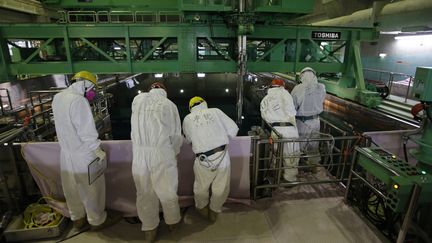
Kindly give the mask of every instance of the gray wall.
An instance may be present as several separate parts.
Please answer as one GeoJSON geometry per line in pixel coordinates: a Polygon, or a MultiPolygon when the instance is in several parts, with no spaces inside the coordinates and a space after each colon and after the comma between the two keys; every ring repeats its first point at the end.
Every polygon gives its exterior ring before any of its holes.
{"type": "Polygon", "coordinates": [[[416,67],[421,66],[432,66],[432,37],[430,37],[428,41],[394,40],[395,35],[385,35],[381,35],[377,44],[365,43],[362,44],[362,60],[364,68],[377,69],[395,72],[405,73],[411,75],[415,74],[416,67]],[[384,58],[380,58],[378,53],[385,53],[388,55],[384,58]]]}

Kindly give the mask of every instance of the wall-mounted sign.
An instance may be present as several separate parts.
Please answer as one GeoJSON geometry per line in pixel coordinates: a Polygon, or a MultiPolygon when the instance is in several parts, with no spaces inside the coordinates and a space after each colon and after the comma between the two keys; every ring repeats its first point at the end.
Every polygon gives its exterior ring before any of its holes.
{"type": "Polygon", "coordinates": [[[337,32],[319,31],[312,31],[312,39],[316,39],[333,40],[337,40],[341,39],[341,32],[337,32]]]}

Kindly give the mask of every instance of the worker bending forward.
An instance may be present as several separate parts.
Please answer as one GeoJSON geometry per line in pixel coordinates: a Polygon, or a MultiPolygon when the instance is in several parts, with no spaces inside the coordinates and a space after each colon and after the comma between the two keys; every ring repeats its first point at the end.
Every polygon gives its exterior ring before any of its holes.
{"type": "MultiPolygon", "coordinates": [[[[289,92],[284,88],[285,84],[283,80],[277,79],[271,81],[271,86],[268,90],[268,94],[262,100],[260,105],[261,117],[268,123],[281,135],[283,139],[290,138],[298,138],[299,136],[296,125],[295,117],[296,113],[294,106],[293,100],[289,92]]],[[[287,181],[296,181],[298,172],[298,167],[299,158],[289,158],[288,156],[299,156],[299,147],[298,143],[289,142],[285,142],[283,146],[284,166],[287,167],[284,171],[283,178],[287,181]]],[[[277,139],[277,135],[272,131],[272,138],[277,139]]]]}
{"type": "Polygon", "coordinates": [[[183,139],[181,132],[181,124],[177,108],[174,103],[167,98],[166,88],[161,83],[155,83],[151,85],[149,92],[141,93],[134,98],[132,105],[131,130],[131,136],[133,147],[133,157],[132,172],[136,187],[137,193],[136,205],[139,217],[142,223],[142,230],[145,231],[145,236],[148,241],[154,241],[157,233],[157,228],[159,224],[159,201],[162,206],[165,222],[170,229],[174,229],[176,224],[180,222],[181,218],[177,194],[178,182],[178,174],[176,156],[180,151],[182,145],[183,139]]]}
{"type": "Polygon", "coordinates": [[[71,219],[74,223],[74,227],[81,229],[88,223],[91,225],[93,230],[97,230],[109,226],[121,219],[121,214],[113,212],[107,215],[105,208],[105,179],[103,174],[98,177],[94,182],[90,183],[88,171],[89,164],[96,159],[105,160],[106,156],[104,151],[100,149],[100,142],[89,103],[95,96],[95,86],[97,86],[97,77],[91,73],[84,71],[79,72],[71,79],[72,83],[68,88],[55,95],[52,103],[52,107],[57,137],[60,145],[61,150],[60,161],[62,185],[71,219]]]}
{"type": "MultiPolygon", "coordinates": [[[[326,92],[324,84],[319,84],[314,69],[307,67],[302,70],[300,76],[300,84],[294,87],[291,94],[297,111],[296,117],[298,130],[301,137],[313,138],[314,137],[319,137],[320,129],[320,122],[319,115],[323,110],[323,103],[325,98],[326,92]]],[[[311,142],[307,143],[302,143],[301,150],[309,155],[314,156],[308,158],[308,163],[311,165],[316,165],[320,162],[319,149],[319,142],[311,142]]],[[[312,171],[316,171],[315,166],[312,171]]]]}
{"type": "Polygon", "coordinates": [[[189,108],[191,113],[186,116],[183,122],[183,131],[187,141],[192,143],[192,149],[196,156],[194,164],[194,172],[195,176],[194,187],[194,193],[195,205],[201,215],[209,219],[214,222],[228,196],[230,188],[230,174],[231,168],[228,150],[229,137],[235,137],[238,131],[238,127],[233,120],[220,110],[216,108],[208,108],[205,100],[200,97],[193,97],[189,103],[189,108]],[[209,190],[211,186],[211,197],[209,201],[209,190]]]}

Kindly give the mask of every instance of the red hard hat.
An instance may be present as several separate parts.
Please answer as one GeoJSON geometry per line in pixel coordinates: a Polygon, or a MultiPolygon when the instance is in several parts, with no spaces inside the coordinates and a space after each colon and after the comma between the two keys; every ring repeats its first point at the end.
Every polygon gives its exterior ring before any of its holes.
{"type": "Polygon", "coordinates": [[[161,83],[160,82],[156,82],[154,83],[150,86],[149,90],[157,88],[161,88],[165,90],[166,91],[167,91],[166,87],[161,83]]]}
{"type": "Polygon", "coordinates": [[[283,80],[279,79],[273,79],[271,83],[271,86],[276,86],[285,87],[285,84],[283,80]]]}

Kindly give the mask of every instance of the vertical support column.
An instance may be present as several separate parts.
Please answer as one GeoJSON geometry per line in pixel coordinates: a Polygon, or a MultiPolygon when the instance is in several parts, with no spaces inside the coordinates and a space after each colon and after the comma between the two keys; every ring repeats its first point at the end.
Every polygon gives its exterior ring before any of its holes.
{"type": "Polygon", "coordinates": [[[1,37],[1,32],[0,34],[0,80],[8,80],[10,75],[9,74],[9,64],[11,61],[10,54],[9,56],[9,51],[7,43],[5,39],[1,37]]]}
{"type": "Polygon", "coordinates": [[[299,60],[300,58],[302,45],[301,44],[300,34],[300,30],[297,26],[296,31],[296,48],[295,57],[294,70],[291,71],[296,72],[297,72],[299,60]]]}
{"type": "Polygon", "coordinates": [[[360,47],[360,42],[356,40],[353,40],[352,46],[354,54],[354,61],[353,66],[357,89],[358,89],[361,91],[362,91],[366,90],[365,82],[363,72],[362,64],[361,60],[360,47]]]}
{"type": "MultiPolygon", "coordinates": [[[[242,121],[242,113],[243,101],[244,83],[244,78],[246,74],[246,63],[247,59],[246,52],[246,45],[247,39],[245,35],[239,35],[238,38],[238,68],[239,66],[238,72],[237,93],[237,124],[241,125],[242,121]]],[[[239,13],[243,13],[245,11],[245,7],[244,0],[239,0],[239,13]]]]}
{"type": "Polygon", "coordinates": [[[130,44],[130,35],[129,26],[126,26],[125,29],[125,40],[126,52],[126,56],[128,63],[128,70],[130,73],[134,73],[132,63],[131,53],[130,44]]]}
{"type": "Polygon", "coordinates": [[[70,71],[68,72],[73,74],[75,72],[72,61],[71,51],[70,47],[71,48],[69,40],[69,36],[67,27],[65,26],[63,30],[64,40],[64,44],[66,53],[67,61],[69,67],[68,70],[70,71]]]}

